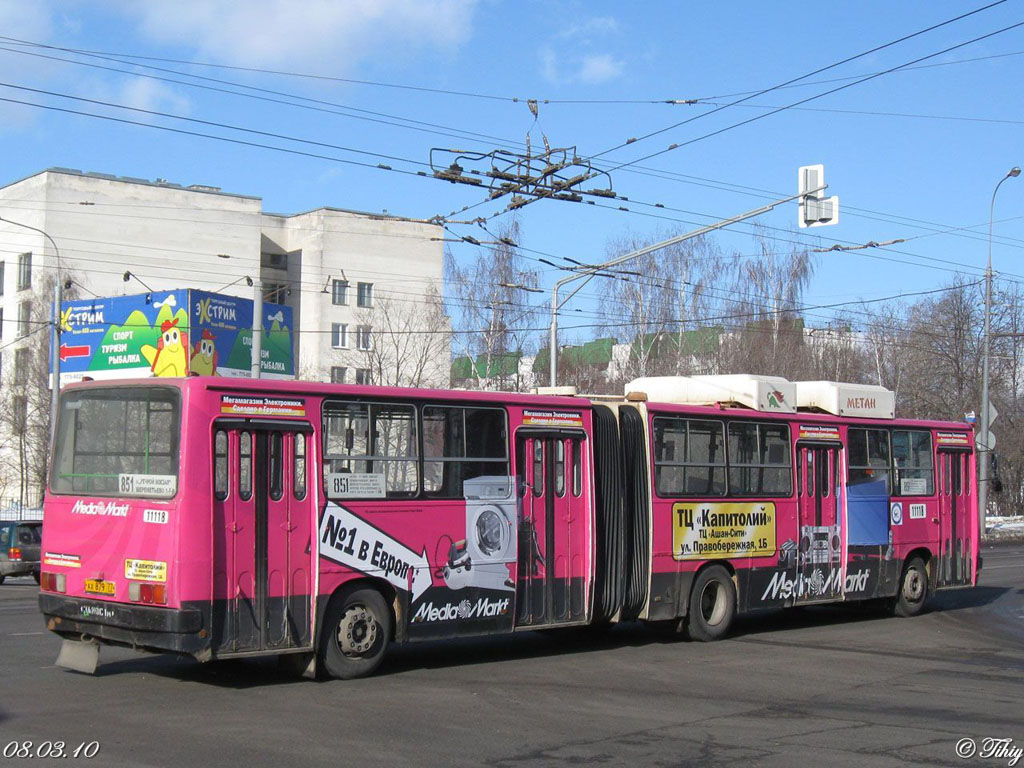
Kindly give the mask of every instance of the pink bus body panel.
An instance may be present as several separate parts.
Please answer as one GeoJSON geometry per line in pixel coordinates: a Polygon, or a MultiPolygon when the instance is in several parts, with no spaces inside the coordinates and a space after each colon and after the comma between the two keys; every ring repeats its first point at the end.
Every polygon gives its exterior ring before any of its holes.
{"type": "MultiPolygon", "coordinates": [[[[46,494],[43,570],[65,574],[67,597],[82,601],[82,620],[103,620],[103,606],[130,604],[129,585],[137,581],[166,585],[166,610],[196,610],[202,615],[203,656],[310,648],[316,644],[317,618],[330,596],[354,581],[379,585],[397,610],[399,641],[586,622],[593,616],[599,538],[594,407],[588,399],[538,396],[192,378],[169,383],[183,394],[177,493],[170,500],[46,494]],[[324,401],[364,401],[502,408],[507,415],[507,467],[501,475],[468,478],[461,498],[343,498],[326,494],[324,401]],[[228,396],[301,403],[292,412],[264,414],[226,407],[228,396]],[[217,496],[215,443],[219,429],[226,433],[228,480],[226,496],[217,496]],[[243,440],[248,440],[250,495],[241,487],[243,440]],[[114,594],[85,592],[85,580],[114,583],[114,594]],[[272,491],[269,476],[280,471],[281,487],[272,491]],[[486,549],[476,540],[486,532],[486,549]]],[[[892,596],[903,565],[914,555],[928,559],[933,588],[976,584],[978,529],[973,435],[963,424],[901,420],[871,421],[801,413],[783,416],[736,409],[642,403],[649,499],[644,509],[650,534],[643,565],[650,589],[639,618],[664,619],[685,615],[693,575],[710,561],[725,561],[737,577],[740,609],[814,601],[892,596]],[[654,418],[663,416],[787,425],[793,488],[788,496],[660,497],[655,486],[654,418]],[[858,507],[847,483],[849,429],[864,428],[928,431],[933,447],[933,493],[886,498],[888,541],[852,542],[851,510],[858,507]],[[701,507],[770,521],[754,554],[706,552],[689,558],[677,551],[686,515],[701,515],[701,507]],[[801,438],[803,426],[825,429],[826,438],[801,438]],[[820,462],[826,461],[829,493],[820,492],[820,462]]],[[[150,387],[152,379],[117,384],[150,387]]]]}

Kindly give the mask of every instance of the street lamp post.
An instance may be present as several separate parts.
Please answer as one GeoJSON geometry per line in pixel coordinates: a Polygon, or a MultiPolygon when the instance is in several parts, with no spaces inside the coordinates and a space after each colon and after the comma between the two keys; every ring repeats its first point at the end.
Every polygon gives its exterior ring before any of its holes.
{"type": "Polygon", "coordinates": [[[992,234],[996,194],[1003,182],[1010,178],[1017,178],[1021,172],[1020,167],[1014,167],[995,185],[990,204],[990,220],[988,244],[988,258],[985,279],[986,286],[985,293],[982,375],[980,443],[979,447],[980,459],[978,466],[979,531],[981,535],[985,534],[991,455],[990,418],[990,335],[993,274],[992,269],[992,234]]]}

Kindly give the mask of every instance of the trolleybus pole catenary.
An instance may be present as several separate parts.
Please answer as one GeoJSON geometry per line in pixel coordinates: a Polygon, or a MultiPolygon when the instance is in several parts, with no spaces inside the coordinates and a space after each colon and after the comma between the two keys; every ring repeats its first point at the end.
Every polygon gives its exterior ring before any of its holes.
{"type": "MultiPolygon", "coordinates": [[[[555,283],[553,288],[551,306],[551,319],[549,337],[549,386],[554,387],[557,383],[557,314],[559,309],[601,271],[647,254],[760,215],[769,212],[778,206],[800,198],[816,200],[815,196],[826,189],[827,185],[822,184],[809,189],[802,189],[796,194],[778,200],[766,205],[672,238],[630,252],[624,255],[598,265],[581,269],[579,273],[565,277],[555,283]],[[576,280],[584,280],[561,304],[558,298],[558,292],[562,286],[576,280]]],[[[815,223],[833,223],[830,216],[827,221],[823,219],[806,220],[800,223],[804,226],[812,225],[811,220],[815,223]]],[[[801,172],[801,180],[805,177],[801,172]]]]}
{"type": "Polygon", "coordinates": [[[1020,175],[1021,169],[1014,166],[997,184],[992,195],[990,207],[990,220],[988,246],[988,258],[985,276],[986,288],[985,293],[981,409],[981,421],[978,471],[979,527],[983,535],[986,529],[986,523],[991,454],[989,380],[991,299],[992,289],[992,230],[995,198],[1001,184],[1009,178],[1014,178],[1020,175]]]}
{"type": "Polygon", "coordinates": [[[56,271],[53,292],[53,302],[51,336],[51,372],[52,378],[51,395],[51,440],[53,436],[59,397],[59,345],[60,331],[59,324],[60,308],[62,300],[62,285],[60,273],[60,252],[53,238],[45,231],[36,227],[4,218],[0,218],[2,222],[31,230],[43,235],[50,243],[55,251],[56,263],[56,271]]]}

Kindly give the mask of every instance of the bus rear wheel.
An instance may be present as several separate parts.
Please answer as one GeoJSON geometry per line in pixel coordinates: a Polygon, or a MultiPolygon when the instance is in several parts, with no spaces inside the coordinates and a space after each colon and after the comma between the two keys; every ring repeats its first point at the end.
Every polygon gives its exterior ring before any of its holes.
{"type": "Polygon", "coordinates": [[[345,594],[341,594],[332,599],[326,612],[323,634],[321,641],[321,658],[324,668],[332,677],[340,679],[352,679],[367,676],[375,671],[385,656],[392,630],[391,612],[381,594],[373,589],[359,589],[345,594]]]}
{"type": "Polygon", "coordinates": [[[737,600],[735,586],[729,573],[724,567],[715,565],[703,570],[697,577],[692,587],[686,629],[691,639],[706,642],[720,639],[727,634],[735,617],[737,600]]]}
{"type": "Polygon", "coordinates": [[[906,564],[901,578],[899,591],[892,604],[892,611],[896,616],[903,617],[915,616],[921,613],[923,609],[928,596],[928,576],[924,561],[919,557],[914,557],[906,564]]]}

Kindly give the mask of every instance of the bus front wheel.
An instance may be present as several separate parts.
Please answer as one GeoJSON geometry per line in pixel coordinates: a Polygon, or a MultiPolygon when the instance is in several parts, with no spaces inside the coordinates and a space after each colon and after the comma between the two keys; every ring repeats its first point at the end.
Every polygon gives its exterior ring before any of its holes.
{"type": "Polygon", "coordinates": [[[892,604],[893,613],[900,617],[909,617],[917,615],[922,612],[928,596],[928,576],[924,561],[919,557],[914,557],[905,566],[900,583],[899,591],[892,604]]]}
{"type": "Polygon", "coordinates": [[[690,638],[700,641],[710,641],[717,640],[725,636],[731,627],[736,611],[736,590],[732,578],[726,569],[716,565],[703,570],[697,577],[692,588],[686,627],[690,638]]]}
{"type": "Polygon", "coordinates": [[[352,679],[367,676],[375,671],[383,659],[388,646],[392,628],[391,612],[381,594],[373,589],[359,589],[346,594],[341,594],[331,600],[326,613],[321,647],[322,665],[332,677],[340,679],[352,679]]]}

